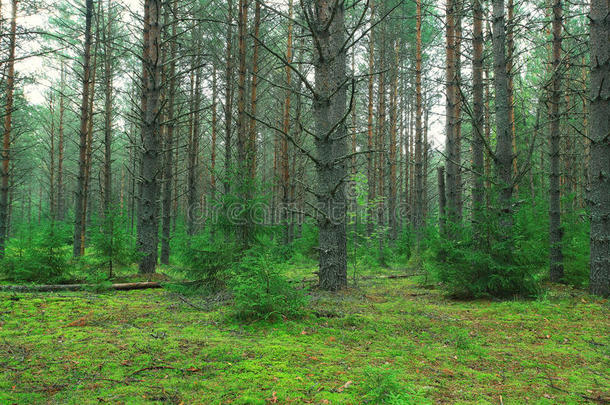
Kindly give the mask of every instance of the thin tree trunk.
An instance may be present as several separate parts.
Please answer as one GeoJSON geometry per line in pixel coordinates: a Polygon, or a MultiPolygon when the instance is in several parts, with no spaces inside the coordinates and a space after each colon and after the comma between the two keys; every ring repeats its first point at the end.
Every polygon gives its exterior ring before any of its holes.
{"type": "Polygon", "coordinates": [[[484,124],[483,81],[483,33],[482,28],[484,16],[481,0],[473,0],[473,111],[472,124],[473,128],[472,143],[472,169],[474,178],[472,192],[472,221],[474,230],[473,235],[479,243],[483,241],[483,234],[481,230],[483,223],[485,189],[484,188],[484,144],[483,140],[484,134],[484,124]]]}
{"type": "Polygon", "coordinates": [[[231,149],[233,94],[232,84],[233,82],[233,56],[232,52],[233,20],[233,0],[227,0],[228,15],[227,20],[226,47],[225,93],[225,139],[224,164],[225,168],[224,181],[224,193],[226,197],[230,193],[231,165],[231,149]]]}
{"type": "Polygon", "coordinates": [[[110,210],[112,201],[112,116],[113,112],[112,108],[113,94],[112,47],[111,41],[112,31],[112,23],[113,17],[111,14],[111,5],[110,0],[108,0],[107,7],[107,17],[106,26],[103,31],[104,53],[105,93],[104,116],[104,170],[103,207],[105,215],[110,210]]]}
{"type": "Polygon", "coordinates": [[[65,74],[64,63],[62,59],[61,66],[61,82],[60,89],[58,135],[58,159],[57,166],[58,164],[57,173],[57,218],[60,222],[64,220],[65,203],[63,179],[64,169],[64,114],[65,110],[64,101],[64,94],[65,74]]]}
{"type": "Polygon", "coordinates": [[[423,158],[422,135],[422,87],[421,83],[422,79],[422,46],[421,29],[422,19],[421,0],[416,0],[416,62],[415,73],[416,109],[415,113],[416,117],[415,128],[416,135],[415,144],[415,190],[414,227],[416,231],[418,247],[420,242],[423,223],[422,219],[423,215],[423,158]]]}
{"type": "Polygon", "coordinates": [[[369,34],[368,63],[368,98],[367,121],[367,144],[369,153],[367,153],[367,177],[368,181],[367,200],[367,234],[370,238],[373,232],[372,208],[375,197],[375,175],[373,163],[374,159],[373,144],[373,123],[374,85],[374,26],[373,20],[375,13],[375,5],[374,0],[370,0],[370,13],[371,25],[369,34]]]}
{"type": "MultiPolygon", "coordinates": [[[[281,219],[284,226],[284,244],[288,244],[292,242],[293,238],[292,216],[290,210],[292,207],[290,205],[290,163],[288,147],[288,140],[286,136],[282,136],[280,146],[281,187],[282,195],[281,219]]],[[[289,134],[290,130],[290,116],[292,87],[291,74],[291,69],[288,65],[285,67],[286,73],[286,89],[283,107],[283,119],[282,130],[284,134],[289,134]]],[[[286,50],[286,61],[292,64],[292,44],[293,26],[292,21],[288,21],[288,30],[286,50]]],[[[289,0],[289,17],[292,18],[293,12],[293,1],[289,0]]]]}
{"type": "Polygon", "coordinates": [[[248,148],[250,168],[250,181],[253,183],[256,177],[257,161],[257,124],[256,120],[257,108],[257,100],[258,74],[259,68],[258,64],[259,54],[260,29],[261,17],[261,7],[260,0],[255,0],[254,34],[254,39],[252,60],[251,99],[250,103],[251,107],[250,109],[249,138],[248,148]]]}
{"type": "Polygon", "coordinates": [[[550,196],[549,215],[550,219],[549,223],[550,227],[549,231],[550,241],[550,279],[554,282],[559,282],[563,277],[562,229],[561,224],[560,191],[559,179],[560,173],[560,109],[561,73],[559,70],[561,67],[562,5],[561,0],[554,0],[553,9],[553,24],[552,79],[550,101],[550,162],[551,166],[550,177],[550,196]]]}
{"type": "Polygon", "coordinates": [[[439,206],[439,231],[441,235],[445,235],[446,229],[446,201],[445,178],[444,167],[440,165],[437,169],[438,179],[439,206]]]}

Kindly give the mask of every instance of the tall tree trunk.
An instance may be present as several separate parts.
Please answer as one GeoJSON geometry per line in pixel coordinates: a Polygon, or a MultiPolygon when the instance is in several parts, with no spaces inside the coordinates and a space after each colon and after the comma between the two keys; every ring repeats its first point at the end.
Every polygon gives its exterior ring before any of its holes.
{"type": "Polygon", "coordinates": [[[65,203],[63,179],[64,169],[64,114],[65,110],[64,99],[65,69],[63,59],[61,65],[61,80],[60,89],[58,135],[58,151],[57,174],[57,218],[60,222],[64,220],[64,211],[65,203]]]}
{"type": "Polygon", "coordinates": [[[368,56],[368,98],[367,121],[367,144],[369,153],[367,153],[367,177],[368,181],[367,200],[367,234],[370,238],[373,232],[372,207],[375,197],[375,173],[373,163],[374,159],[373,146],[373,116],[374,94],[374,42],[374,24],[373,20],[375,13],[375,5],[374,0],[370,0],[370,15],[371,23],[369,35],[368,56]]]}
{"type": "MultiPolygon", "coordinates": [[[[458,220],[459,198],[458,192],[459,186],[459,173],[460,169],[456,154],[457,144],[457,121],[458,117],[456,115],[458,102],[457,75],[457,64],[456,59],[460,57],[456,53],[456,28],[457,0],[447,0],[446,7],[446,145],[445,149],[446,161],[447,212],[447,218],[452,229],[458,220]]],[[[453,235],[454,231],[449,233],[453,235]]]]}
{"type": "Polygon", "coordinates": [[[107,17],[106,26],[103,31],[104,53],[104,71],[105,93],[104,116],[104,169],[103,206],[105,214],[110,210],[112,201],[112,117],[113,111],[112,109],[113,95],[112,46],[111,42],[112,38],[112,25],[113,17],[111,14],[111,5],[110,0],[108,0],[107,7],[107,17]]]}
{"type": "MultiPolygon", "coordinates": [[[[162,264],[170,265],[170,261],[171,245],[170,247],[171,235],[172,205],[173,172],[174,134],[175,123],[174,120],[174,108],[176,88],[176,27],[178,23],[175,18],[171,22],[170,60],[169,69],[169,87],[168,91],[166,135],[164,147],[165,161],[163,177],[162,212],[161,253],[160,260],[162,264]]],[[[167,3],[165,12],[166,18],[166,23],[169,23],[169,15],[175,16],[177,11],[177,0],[173,0],[171,3],[167,3]]],[[[216,109],[214,104],[214,119],[216,109]]],[[[213,125],[215,131],[215,121],[213,125]]],[[[215,73],[214,75],[214,84],[215,82],[215,73]]]]}
{"type": "Polygon", "coordinates": [[[197,180],[199,176],[198,169],[198,160],[200,132],[200,115],[201,85],[201,71],[199,58],[194,57],[191,65],[195,76],[191,75],[192,86],[191,97],[191,122],[192,122],[188,146],[188,162],[187,185],[187,234],[193,236],[196,232],[196,221],[200,213],[201,207],[198,207],[198,193],[197,180]]]}
{"type": "MultiPolygon", "coordinates": [[[[293,238],[292,216],[290,210],[292,207],[290,205],[290,164],[287,135],[281,137],[280,150],[280,164],[281,188],[282,196],[281,219],[284,226],[284,244],[288,244],[292,242],[293,238]]],[[[285,67],[286,73],[286,88],[283,109],[283,119],[282,130],[284,134],[289,134],[290,130],[290,116],[292,87],[291,73],[291,69],[288,65],[285,67]]],[[[291,19],[288,23],[288,30],[286,54],[286,61],[292,64],[292,43],[293,25],[291,19]]],[[[289,17],[292,18],[293,10],[293,1],[289,0],[289,17]]]]}
{"type": "Polygon", "coordinates": [[[346,209],[345,187],[344,180],[347,174],[347,163],[345,158],[347,149],[345,116],[346,108],[346,51],[344,46],[345,38],[344,5],[342,0],[315,0],[314,7],[316,11],[310,12],[313,22],[312,27],[314,39],[318,45],[314,55],[315,81],[315,91],[313,104],[316,129],[315,143],[318,161],[316,165],[318,181],[318,205],[321,209],[318,213],[319,241],[319,280],[321,289],[335,291],[347,286],[346,209]]]}
{"type": "Polygon", "coordinates": [[[472,143],[472,169],[474,178],[472,192],[472,221],[474,230],[473,235],[479,243],[483,241],[483,233],[480,231],[483,223],[485,189],[484,188],[484,143],[483,139],[484,135],[483,72],[483,33],[482,28],[484,16],[481,0],[473,0],[473,111],[472,124],[473,128],[472,143]]]}
{"type": "Polygon", "coordinates": [[[562,6],[561,0],[554,0],[553,9],[553,24],[552,79],[550,101],[550,163],[551,167],[550,176],[549,234],[550,238],[550,279],[554,282],[560,282],[564,274],[563,263],[561,218],[559,177],[560,173],[560,124],[561,74],[560,70],[561,66],[562,6]]]}
{"type": "Polygon", "coordinates": [[[504,0],[493,0],[493,44],[494,78],[496,117],[496,149],[495,153],[496,161],[496,179],[500,187],[499,198],[501,235],[502,239],[509,240],[509,247],[512,247],[510,240],[512,236],[513,215],[512,198],[513,187],[512,164],[513,157],[512,148],[512,139],[509,112],[508,77],[506,66],[505,49],[505,15],[504,0]]]}
{"type": "Polygon", "coordinates": [[[248,129],[249,131],[248,152],[250,156],[249,160],[250,166],[250,181],[253,183],[256,177],[257,159],[257,121],[256,123],[257,105],[258,72],[259,70],[258,62],[259,56],[260,27],[261,19],[261,5],[260,0],[255,0],[254,34],[254,39],[252,60],[251,83],[250,120],[248,129]]]}
{"type": "MultiPolygon", "coordinates": [[[[514,41],[514,28],[515,24],[514,13],[514,0],[508,0],[507,5],[506,48],[506,57],[508,81],[509,107],[509,119],[511,127],[511,138],[513,154],[513,158],[512,162],[513,166],[513,175],[516,179],[518,173],[517,160],[517,151],[516,128],[514,104],[514,93],[513,72],[515,48],[514,41]]],[[[516,182],[514,186],[515,194],[518,194],[518,185],[516,182]]]]}
{"type": "Polygon", "coordinates": [[[394,65],[392,69],[392,90],[390,100],[390,120],[389,159],[389,169],[388,209],[389,215],[388,215],[390,235],[391,240],[396,240],[398,232],[398,222],[396,205],[397,191],[397,174],[396,170],[397,166],[397,155],[396,151],[397,145],[398,105],[398,86],[399,64],[399,57],[400,41],[396,40],[394,46],[394,65]]]}
{"type": "Polygon", "coordinates": [[[83,218],[86,188],[87,145],[89,115],[89,110],[91,79],[91,69],[90,65],[92,34],[93,0],[86,0],[86,17],[83,62],[82,91],[80,110],[79,152],[79,167],[77,177],[77,185],[75,193],[75,207],[74,211],[75,215],[74,231],[73,254],[74,257],[80,257],[82,253],[83,237],[83,218]]]}
{"type": "Polygon", "coordinates": [[[232,49],[233,35],[233,0],[227,0],[228,15],[227,20],[226,45],[226,49],[225,88],[225,108],[224,115],[225,121],[224,164],[225,173],[224,176],[224,193],[226,197],[230,192],[231,186],[230,182],[231,176],[231,163],[232,157],[231,144],[232,126],[233,92],[233,53],[232,49]]]}
{"type": "Polygon", "coordinates": [[[242,215],[237,226],[237,233],[239,242],[244,246],[249,246],[252,239],[253,225],[249,213],[248,204],[251,197],[251,191],[252,183],[250,177],[251,167],[250,160],[252,156],[248,148],[249,144],[249,136],[246,101],[247,55],[247,42],[248,0],[239,0],[238,15],[238,47],[239,65],[238,88],[238,108],[237,159],[238,177],[235,182],[239,184],[238,193],[243,208],[242,215]]]}
{"type": "Polygon", "coordinates": [[[55,204],[56,200],[55,193],[55,127],[55,115],[54,94],[52,91],[50,94],[49,110],[50,120],[50,137],[49,160],[49,214],[52,221],[55,221],[56,208],[55,204]]]}
{"type": "Polygon", "coordinates": [[[138,247],[142,256],[139,266],[139,272],[145,274],[154,273],[157,261],[158,237],[158,203],[160,166],[159,161],[160,126],[159,107],[161,80],[160,48],[161,44],[160,25],[161,0],[145,0],[145,8],[148,8],[148,21],[143,30],[148,31],[147,40],[144,45],[143,60],[144,69],[148,72],[142,85],[146,107],[143,115],[144,121],[142,127],[142,148],[141,152],[142,166],[141,176],[140,215],[138,234],[138,247]]]}
{"type": "Polygon", "coordinates": [[[423,215],[423,164],[422,131],[422,60],[422,44],[421,31],[422,17],[421,0],[416,0],[416,56],[415,77],[416,107],[415,116],[416,114],[415,131],[415,182],[414,227],[416,231],[418,246],[421,238],[421,234],[423,223],[422,219],[423,215]]]}
{"type": "Polygon", "coordinates": [[[590,293],[606,297],[610,295],[610,121],[608,117],[610,106],[610,3],[606,0],[592,0],[590,16],[591,81],[590,106],[590,115],[591,161],[589,170],[590,180],[589,204],[591,215],[590,246],[590,293]]]}

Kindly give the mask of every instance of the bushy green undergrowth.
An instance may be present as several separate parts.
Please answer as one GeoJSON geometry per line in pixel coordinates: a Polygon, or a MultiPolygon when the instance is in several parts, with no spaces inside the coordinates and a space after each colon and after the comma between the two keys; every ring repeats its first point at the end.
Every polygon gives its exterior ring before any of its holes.
{"type": "Polygon", "coordinates": [[[70,278],[70,271],[74,268],[69,264],[70,246],[65,244],[66,239],[69,239],[69,228],[61,223],[47,222],[34,229],[18,229],[18,237],[11,239],[4,258],[1,262],[1,271],[6,279],[19,282],[59,282],[70,278]]]}
{"type": "Polygon", "coordinates": [[[544,228],[545,224],[540,221],[531,221],[535,214],[530,207],[521,209],[515,217],[513,228],[513,235],[502,235],[503,230],[494,218],[488,218],[485,224],[475,229],[468,223],[458,229],[448,224],[446,233],[438,236],[427,255],[426,268],[433,278],[441,282],[448,292],[455,296],[466,298],[493,297],[503,298],[516,297],[536,297],[541,291],[540,285],[548,258],[548,241],[544,240],[547,233],[544,228]]]}
{"type": "Polygon", "coordinates": [[[302,290],[297,290],[284,276],[285,265],[273,260],[271,255],[261,252],[248,255],[234,265],[230,273],[229,282],[229,287],[234,299],[234,305],[233,310],[236,317],[241,320],[276,319],[294,319],[302,316],[306,300],[302,290]]]}

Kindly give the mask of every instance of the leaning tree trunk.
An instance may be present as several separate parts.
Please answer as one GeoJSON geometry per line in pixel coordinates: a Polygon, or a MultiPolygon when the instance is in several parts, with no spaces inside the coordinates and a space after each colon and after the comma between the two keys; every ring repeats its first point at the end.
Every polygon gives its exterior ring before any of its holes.
{"type": "Polygon", "coordinates": [[[602,296],[610,296],[610,122],[609,118],[610,110],[610,5],[608,0],[591,0],[590,23],[591,77],[590,110],[590,120],[591,158],[589,171],[590,179],[589,203],[591,215],[590,244],[590,292],[602,296]]]}
{"type": "Polygon", "coordinates": [[[344,183],[347,174],[346,153],[347,149],[346,106],[346,51],[344,46],[345,38],[344,8],[342,0],[316,0],[312,27],[314,39],[318,45],[314,56],[315,78],[315,91],[313,105],[316,130],[315,144],[317,153],[318,201],[319,251],[319,280],[321,289],[335,291],[347,286],[346,211],[346,201],[344,183]]]}
{"type": "Polygon", "coordinates": [[[496,177],[500,188],[499,197],[500,221],[502,239],[509,240],[512,234],[513,217],[512,198],[513,185],[512,170],[512,139],[509,112],[508,76],[506,68],[505,47],[505,17],[504,0],[493,0],[493,48],[496,121],[496,177]]]}
{"type": "Polygon", "coordinates": [[[12,117],[14,97],[14,86],[15,74],[14,69],[16,41],[16,20],[17,0],[12,0],[12,12],[9,42],[9,54],[6,84],[6,104],[4,120],[4,128],[2,154],[2,165],[0,195],[0,258],[4,256],[6,240],[8,236],[9,222],[10,163],[10,154],[12,123],[12,117]]]}
{"type": "Polygon", "coordinates": [[[160,150],[160,128],[159,105],[161,83],[160,44],[161,46],[160,25],[161,0],[146,0],[145,4],[148,14],[148,22],[144,28],[146,32],[143,55],[144,68],[147,74],[143,78],[143,87],[145,106],[143,113],[141,162],[141,174],[139,224],[137,241],[139,250],[142,256],[139,265],[139,273],[154,273],[157,261],[158,235],[158,217],[159,177],[161,169],[159,164],[160,150]]]}
{"type": "Polygon", "coordinates": [[[80,108],[79,153],[79,165],[77,177],[77,186],[75,192],[75,207],[74,211],[75,215],[73,253],[73,257],[80,257],[82,252],[83,237],[83,216],[85,200],[87,153],[87,140],[88,134],[90,90],[91,74],[90,63],[92,36],[91,31],[93,12],[93,0],[86,0],[86,17],[82,84],[82,96],[80,108]]]}
{"type": "Polygon", "coordinates": [[[560,108],[561,74],[559,71],[560,67],[561,49],[562,9],[561,0],[554,0],[553,11],[553,24],[552,75],[552,88],[550,98],[550,163],[551,167],[550,176],[549,234],[550,238],[550,280],[554,282],[559,282],[563,277],[564,270],[563,265],[562,240],[560,197],[560,108]]]}

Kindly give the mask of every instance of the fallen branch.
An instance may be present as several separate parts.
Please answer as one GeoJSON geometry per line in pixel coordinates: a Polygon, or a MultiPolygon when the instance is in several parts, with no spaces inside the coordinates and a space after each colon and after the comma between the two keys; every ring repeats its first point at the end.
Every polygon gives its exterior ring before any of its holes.
{"type": "MultiPolygon", "coordinates": [[[[357,280],[363,280],[386,279],[398,279],[407,278],[411,277],[415,275],[415,272],[410,274],[405,274],[387,275],[383,275],[363,276],[357,277],[357,280]]],[[[320,280],[317,278],[304,278],[300,280],[289,280],[289,282],[294,283],[315,283],[320,280]]]]}
{"type": "MultiPolygon", "coordinates": [[[[67,291],[78,291],[97,287],[96,285],[90,284],[67,284],[63,285],[0,285],[0,291],[19,292],[44,292],[67,291]]],[[[155,288],[160,288],[163,286],[158,282],[136,282],[134,283],[122,283],[109,285],[107,289],[127,291],[128,290],[133,290],[155,288]]]]}

